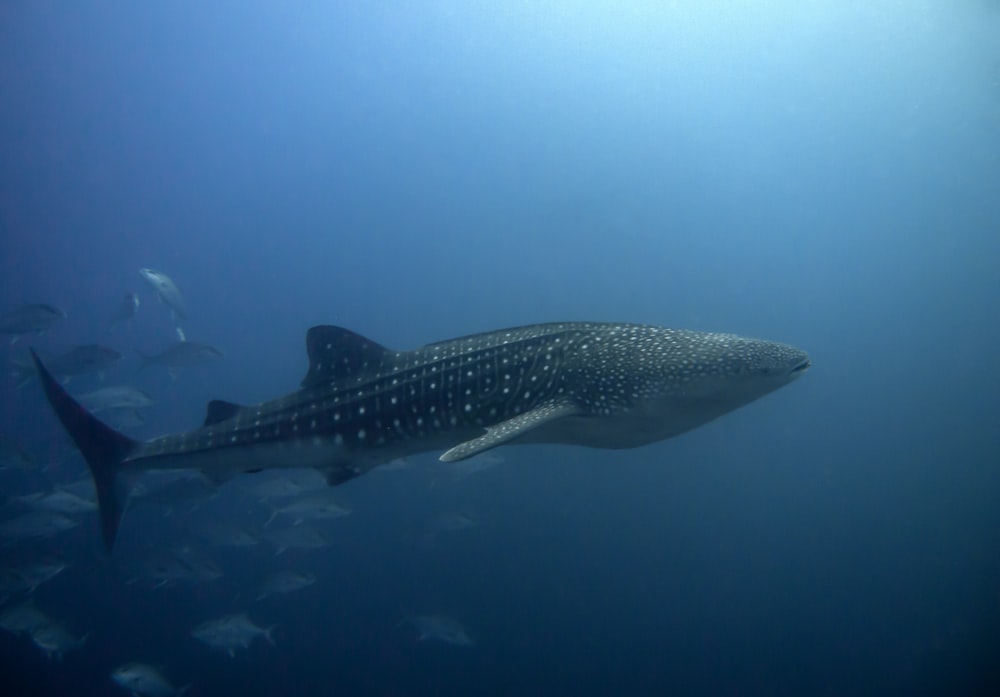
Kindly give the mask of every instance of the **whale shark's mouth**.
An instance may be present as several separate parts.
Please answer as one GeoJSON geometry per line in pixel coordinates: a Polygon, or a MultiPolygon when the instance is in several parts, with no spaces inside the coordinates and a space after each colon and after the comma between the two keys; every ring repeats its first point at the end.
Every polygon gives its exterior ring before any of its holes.
{"type": "Polygon", "coordinates": [[[808,369],[811,365],[810,360],[806,359],[794,367],[790,372],[794,374],[803,372],[808,369]]]}

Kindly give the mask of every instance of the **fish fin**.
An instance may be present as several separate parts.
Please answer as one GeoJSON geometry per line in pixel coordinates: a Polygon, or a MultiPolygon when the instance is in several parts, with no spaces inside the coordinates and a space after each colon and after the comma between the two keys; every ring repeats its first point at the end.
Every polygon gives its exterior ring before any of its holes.
{"type": "Polygon", "coordinates": [[[374,369],[381,365],[391,351],[380,344],[361,335],[344,328],[328,325],[319,325],[308,329],[306,342],[310,369],[302,382],[302,387],[315,387],[346,378],[363,374],[369,369],[374,369]]]}
{"type": "Polygon", "coordinates": [[[206,416],[203,426],[209,426],[224,421],[236,415],[244,406],[222,400],[213,400],[208,403],[206,416]]]}
{"type": "Polygon", "coordinates": [[[180,326],[176,326],[175,331],[179,341],[183,342],[186,341],[186,336],[183,330],[180,326]]]}
{"type": "Polygon", "coordinates": [[[568,401],[560,401],[541,405],[529,411],[486,428],[486,434],[452,447],[438,458],[443,462],[453,462],[465,459],[513,440],[542,425],[561,418],[582,413],[578,406],[568,401]]]}
{"type": "Polygon", "coordinates": [[[136,441],[110,428],[91,414],[72,398],[45,367],[32,348],[31,354],[38,372],[45,395],[63,426],[80,450],[89,468],[96,490],[103,538],[107,549],[112,549],[127,499],[127,487],[120,482],[118,476],[124,460],[139,445],[136,441]]]}

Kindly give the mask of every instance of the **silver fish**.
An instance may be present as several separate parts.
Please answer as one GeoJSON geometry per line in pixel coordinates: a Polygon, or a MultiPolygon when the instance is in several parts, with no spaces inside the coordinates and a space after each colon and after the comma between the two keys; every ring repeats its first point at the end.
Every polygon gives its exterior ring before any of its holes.
{"type": "MultiPolygon", "coordinates": [[[[101,375],[116,363],[123,357],[118,351],[102,345],[91,344],[77,346],[65,353],[46,358],[46,365],[50,372],[66,383],[73,377],[96,373],[101,375]]],[[[11,359],[14,370],[15,383],[19,386],[26,384],[35,374],[35,369],[30,359],[11,359]]]]}
{"type": "Polygon", "coordinates": [[[126,565],[127,569],[131,572],[130,582],[147,584],[155,588],[177,584],[196,585],[213,581],[223,576],[223,569],[212,559],[190,547],[180,547],[172,549],[160,551],[151,556],[126,565]]]}
{"type": "Polygon", "coordinates": [[[48,511],[34,511],[0,523],[0,537],[13,541],[40,539],[49,537],[78,526],[76,521],[61,514],[48,511]]]}
{"type": "Polygon", "coordinates": [[[171,369],[205,364],[216,360],[224,355],[220,349],[207,344],[191,341],[179,341],[172,344],[160,353],[151,355],[140,352],[142,362],[140,370],[154,365],[158,365],[171,369]]]}
{"type": "Polygon", "coordinates": [[[478,521],[474,518],[466,513],[458,512],[449,512],[437,515],[431,522],[429,526],[429,530],[434,533],[443,532],[452,532],[464,530],[478,526],[478,521]]]}
{"type": "Polygon", "coordinates": [[[279,555],[288,549],[317,549],[327,545],[328,541],[321,533],[308,525],[303,524],[269,531],[262,536],[276,548],[275,556],[279,555]]]}
{"type": "Polygon", "coordinates": [[[0,436],[0,470],[6,469],[29,470],[37,469],[37,462],[35,457],[25,448],[20,444],[13,440],[0,436]]]}
{"type": "Polygon", "coordinates": [[[0,628],[14,634],[31,633],[40,628],[55,623],[54,619],[34,606],[31,600],[17,605],[6,608],[0,613],[0,628]]]}
{"type": "Polygon", "coordinates": [[[124,296],[118,307],[117,307],[110,320],[109,331],[113,332],[117,330],[120,326],[134,318],[137,313],[140,302],[139,296],[135,292],[129,291],[124,296]]]}
{"type": "Polygon", "coordinates": [[[63,654],[71,650],[78,650],[84,646],[89,634],[77,638],[67,630],[64,625],[57,623],[52,623],[34,629],[31,633],[32,641],[46,653],[47,658],[61,660],[63,654]]]}
{"type": "Polygon", "coordinates": [[[15,342],[19,337],[29,334],[41,334],[45,332],[57,323],[65,319],[67,315],[64,311],[54,306],[43,304],[32,304],[23,306],[15,310],[10,311],[0,316],[0,334],[5,334],[11,336],[11,343],[15,342]]]}
{"type": "Polygon", "coordinates": [[[190,684],[177,689],[156,667],[143,663],[126,663],[113,670],[111,674],[112,680],[130,693],[135,697],[179,697],[189,690],[190,684]]]}
{"type": "Polygon", "coordinates": [[[274,499],[287,498],[321,489],[327,486],[326,479],[318,471],[305,469],[294,469],[284,472],[276,472],[274,476],[270,476],[259,482],[256,478],[249,480],[253,485],[246,488],[247,494],[261,503],[267,503],[274,499]]]}
{"type": "Polygon", "coordinates": [[[137,409],[149,407],[154,404],[152,397],[144,391],[129,385],[115,385],[98,389],[75,396],[76,400],[86,409],[92,413],[100,413],[117,409],[137,409]]]}
{"type": "Polygon", "coordinates": [[[96,511],[98,506],[93,498],[85,498],[65,489],[57,489],[49,492],[39,492],[18,497],[16,500],[27,506],[35,509],[71,515],[81,514],[96,511]]]}
{"type": "Polygon", "coordinates": [[[444,615],[434,614],[409,616],[405,620],[415,628],[421,641],[432,640],[456,646],[467,647],[475,646],[475,642],[469,635],[466,630],[458,620],[444,615]]]}
{"type": "Polygon", "coordinates": [[[258,626],[244,613],[225,616],[202,624],[195,628],[191,633],[193,637],[212,648],[225,651],[230,657],[234,657],[237,650],[241,648],[246,649],[258,637],[264,637],[272,646],[276,645],[271,634],[275,627],[263,628],[258,626]]]}
{"type": "Polygon", "coordinates": [[[258,538],[241,526],[230,522],[222,522],[203,525],[193,531],[215,546],[240,548],[254,546],[260,543],[258,538]]]}
{"type": "Polygon", "coordinates": [[[285,594],[308,587],[316,582],[316,577],[308,572],[290,569],[284,569],[273,573],[266,577],[261,584],[256,600],[259,601],[271,595],[278,594],[285,594]]]}
{"type": "Polygon", "coordinates": [[[162,272],[147,268],[139,269],[139,274],[151,287],[159,300],[170,308],[175,319],[182,319],[186,317],[185,305],[181,292],[173,280],[162,272]]]}
{"type": "Polygon", "coordinates": [[[149,472],[133,486],[129,501],[139,504],[160,505],[172,510],[175,506],[180,505],[192,507],[217,496],[218,492],[214,484],[201,472],[195,471],[164,470],[149,472]]]}
{"type": "Polygon", "coordinates": [[[291,518],[294,525],[298,525],[305,521],[326,520],[345,517],[351,514],[351,509],[333,498],[329,491],[322,491],[298,499],[279,507],[274,507],[270,517],[264,525],[268,525],[277,517],[283,515],[291,518]]]}
{"type": "Polygon", "coordinates": [[[11,593],[25,591],[33,593],[38,586],[54,578],[68,567],[68,563],[58,559],[49,559],[32,562],[26,562],[10,568],[0,569],[0,592],[11,593]]]}

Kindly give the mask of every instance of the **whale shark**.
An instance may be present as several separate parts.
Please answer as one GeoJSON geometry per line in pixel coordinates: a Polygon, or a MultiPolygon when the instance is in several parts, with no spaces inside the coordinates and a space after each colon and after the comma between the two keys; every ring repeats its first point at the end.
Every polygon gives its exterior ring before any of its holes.
{"type": "Polygon", "coordinates": [[[162,469],[197,469],[217,483],[241,473],[274,468],[316,468],[331,485],[338,485],[392,460],[427,451],[439,451],[442,462],[456,462],[507,444],[551,443],[610,449],[632,448],[667,439],[699,426],[792,382],[811,366],[807,353],[790,345],[733,335],[631,324],[566,322],[523,326],[461,337],[409,350],[394,350],[343,327],[323,325],[308,329],[306,340],[309,368],[299,390],[255,406],[212,400],[201,428],[138,442],[110,428],[74,400],[32,352],[47,400],[86,460],[96,487],[103,540],[112,549],[128,496],[128,473],[162,469]]]}

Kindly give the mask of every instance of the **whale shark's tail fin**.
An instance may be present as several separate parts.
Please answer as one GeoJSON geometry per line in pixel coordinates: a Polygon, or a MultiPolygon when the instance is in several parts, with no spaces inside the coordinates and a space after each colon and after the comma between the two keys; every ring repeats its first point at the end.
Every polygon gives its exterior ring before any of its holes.
{"type": "Polygon", "coordinates": [[[124,460],[136,447],[137,442],[107,426],[84,408],[65,390],[45,367],[33,349],[31,354],[38,372],[45,395],[62,424],[81,452],[89,468],[96,488],[103,538],[109,551],[113,546],[126,500],[126,494],[116,479],[124,460]]]}

